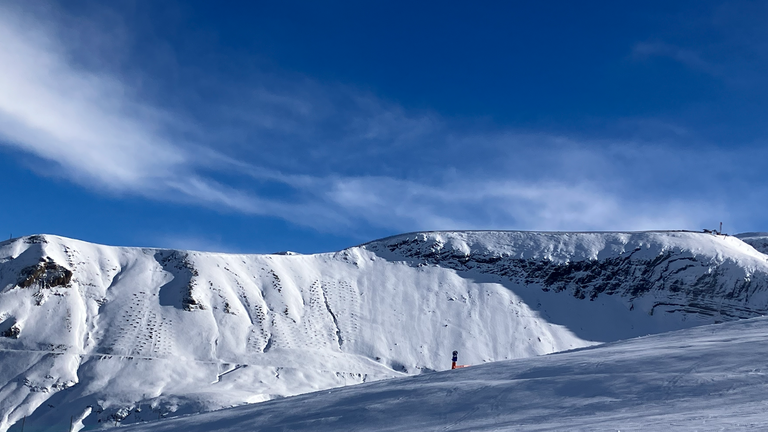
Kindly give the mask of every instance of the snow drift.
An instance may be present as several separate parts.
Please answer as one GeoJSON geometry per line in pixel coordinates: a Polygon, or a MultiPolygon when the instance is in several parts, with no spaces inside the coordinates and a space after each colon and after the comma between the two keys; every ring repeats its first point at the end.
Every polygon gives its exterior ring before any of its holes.
{"type": "Polygon", "coordinates": [[[763,314],[768,308],[768,257],[739,238],[684,232],[600,233],[465,232],[431,232],[400,235],[329,254],[234,255],[155,249],[106,247],[54,236],[32,236],[0,243],[0,419],[0,432],[24,417],[37,428],[66,428],[73,415],[76,428],[90,428],[215,409],[363,382],[447,369],[453,349],[459,350],[462,362],[473,364],[533,356],[654,333],[763,314]]]}

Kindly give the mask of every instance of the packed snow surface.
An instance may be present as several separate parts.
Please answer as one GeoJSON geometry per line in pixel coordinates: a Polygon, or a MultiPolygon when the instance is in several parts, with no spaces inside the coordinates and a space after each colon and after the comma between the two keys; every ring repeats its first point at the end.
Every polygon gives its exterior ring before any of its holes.
{"type": "Polygon", "coordinates": [[[461,352],[461,362],[475,365],[502,360],[531,357],[635,337],[764,314],[768,308],[768,257],[737,237],[685,232],[598,233],[464,232],[426,232],[396,236],[333,253],[313,254],[234,255],[158,249],[109,247],[53,236],[31,236],[0,243],[0,432],[25,419],[26,430],[66,430],[72,420],[75,431],[201,412],[355,384],[446,370],[453,350],[461,352]]]}
{"type": "Polygon", "coordinates": [[[700,327],[602,345],[597,347],[539,357],[506,361],[455,370],[342,388],[181,418],[158,421],[126,428],[126,432],[179,432],[316,431],[476,431],[520,430],[681,431],[768,430],[768,318],[753,319],[700,327]]]}

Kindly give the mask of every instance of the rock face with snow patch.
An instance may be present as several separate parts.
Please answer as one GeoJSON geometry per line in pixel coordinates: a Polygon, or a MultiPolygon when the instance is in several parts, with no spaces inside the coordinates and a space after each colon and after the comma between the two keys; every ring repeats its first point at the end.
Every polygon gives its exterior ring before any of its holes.
{"type": "MultiPolygon", "coordinates": [[[[736,238],[687,232],[611,233],[538,233],[511,232],[499,233],[468,232],[464,233],[421,233],[395,237],[370,244],[371,249],[414,260],[420,265],[434,265],[463,272],[475,272],[499,276],[516,284],[537,287],[544,291],[565,292],[577,298],[593,301],[601,296],[619,296],[631,304],[635,301],[651,302],[649,313],[677,311],[724,318],[749,318],[764,314],[768,308],[768,280],[766,276],[766,256],[756,253],[736,238]]],[[[768,236],[752,236],[745,239],[756,248],[764,248],[768,242],[768,236]]]]}
{"type": "Polygon", "coordinates": [[[745,233],[736,235],[736,237],[740,239],[746,243],[752,246],[757,250],[765,254],[768,254],[768,233],[745,233]]]}
{"type": "Polygon", "coordinates": [[[462,362],[471,364],[538,355],[610,341],[765,313],[768,308],[768,257],[737,238],[681,232],[613,233],[432,232],[400,235],[330,254],[235,255],[151,249],[107,247],[53,236],[34,236],[0,243],[0,409],[0,432],[27,415],[27,425],[39,429],[63,429],[73,415],[77,427],[131,422],[219,408],[374,380],[449,368],[451,351],[459,350],[462,362]]]}

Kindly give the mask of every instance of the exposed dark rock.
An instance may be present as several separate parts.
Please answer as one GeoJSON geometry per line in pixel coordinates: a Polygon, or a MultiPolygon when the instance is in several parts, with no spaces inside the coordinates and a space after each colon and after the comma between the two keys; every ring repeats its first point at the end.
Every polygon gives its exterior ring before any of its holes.
{"type": "Polygon", "coordinates": [[[44,236],[42,235],[31,235],[33,236],[29,236],[24,239],[25,243],[30,244],[47,244],[48,242],[44,236]]]}
{"type": "Polygon", "coordinates": [[[499,276],[516,283],[539,288],[544,291],[567,292],[579,299],[594,300],[603,295],[619,295],[627,298],[627,303],[631,304],[633,299],[652,294],[671,300],[657,302],[649,312],[661,307],[668,312],[680,311],[710,316],[722,316],[728,318],[750,318],[768,313],[768,305],[751,303],[750,300],[756,292],[768,291],[768,275],[763,273],[758,277],[737,278],[724,267],[689,252],[668,250],[652,258],[641,259],[634,256],[638,249],[620,256],[598,259],[564,262],[555,262],[544,259],[525,259],[484,252],[462,254],[434,239],[405,238],[384,245],[390,252],[413,260],[413,266],[435,265],[460,271],[472,271],[499,276]]]}
{"type": "Polygon", "coordinates": [[[9,328],[1,332],[0,331],[0,336],[8,338],[17,339],[18,339],[19,336],[21,332],[21,328],[18,324],[14,324],[9,328]]]}
{"type": "Polygon", "coordinates": [[[741,240],[755,248],[758,251],[765,254],[768,254],[768,233],[746,233],[742,234],[736,236],[741,239],[741,240]]]}
{"type": "Polygon", "coordinates": [[[22,288],[26,288],[34,286],[41,288],[47,289],[60,286],[65,287],[70,284],[73,274],[70,270],[63,267],[54,262],[51,258],[43,259],[37,265],[28,267],[21,270],[20,278],[17,285],[22,288]]]}

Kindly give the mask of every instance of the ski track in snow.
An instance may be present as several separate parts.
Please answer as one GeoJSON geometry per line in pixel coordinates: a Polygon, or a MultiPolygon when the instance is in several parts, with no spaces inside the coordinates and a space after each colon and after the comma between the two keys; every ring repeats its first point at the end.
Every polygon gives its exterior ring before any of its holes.
{"type": "Polygon", "coordinates": [[[677,431],[768,430],[768,339],[768,318],[755,318],[731,323],[705,326],[540,357],[505,361],[463,369],[347,387],[246,406],[122,428],[125,432],[219,431],[223,432],[270,431],[484,431],[509,430],[542,431],[548,430],[625,431],[673,430],[677,431]]]}
{"type": "MultiPolygon", "coordinates": [[[[76,428],[90,429],[212,410],[349,385],[443,370],[450,366],[450,352],[459,349],[462,363],[477,365],[501,360],[531,357],[618,340],[762,314],[768,309],[768,257],[760,252],[765,235],[753,234],[738,238],[679,232],[603,233],[435,232],[400,235],[334,253],[311,255],[238,255],[102,246],[54,236],[32,236],[0,243],[0,399],[0,432],[6,431],[25,416],[28,430],[65,430],[74,415],[76,428]]],[[[454,418],[457,429],[482,414],[482,410],[454,418]]],[[[504,406],[507,395],[499,393],[494,403],[504,406]]],[[[684,374],[664,388],[676,388],[684,374]]]]}

